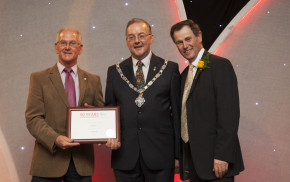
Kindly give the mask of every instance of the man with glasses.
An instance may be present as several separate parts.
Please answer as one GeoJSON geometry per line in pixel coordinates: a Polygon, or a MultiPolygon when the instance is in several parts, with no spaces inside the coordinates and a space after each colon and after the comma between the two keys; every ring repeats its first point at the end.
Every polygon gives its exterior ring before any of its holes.
{"type": "Polygon", "coordinates": [[[59,30],[55,46],[55,50],[58,55],[58,62],[52,67],[39,72],[32,73],[30,79],[30,85],[28,98],[26,108],[26,124],[28,129],[32,136],[36,139],[35,144],[30,172],[32,176],[32,182],[91,182],[94,171],[94,154],[93,145],[76,143],[73,139],[66,137],[67,107],[81,107],[90,105],[97,106],[103,106],[103,101],[100,77],[87,72],[81,69],[77,65],[77,58],[82,52],[83,46],[81,42],[81,34],[75,29],[67,27],[59,30]]]}
{"type": "Polygon", "coordinates": [[[177,64],[158,57],[151,52],[150,47],[154,40],[154,36],[151,31],[151,27],[145,20],[134,18],[128,22],[126,30],[126,44],[132,56],[119,64],[113,65],[108,69],[105,99],[105,105],[110,106],[120,106],[121,116],[121,141],[109,140],[106,145],[112,149],[112,158],[111,163],[117,182],[174,182],[174,168],[178,163],[179,153],[180,131],[180,76],[177,64]]]}

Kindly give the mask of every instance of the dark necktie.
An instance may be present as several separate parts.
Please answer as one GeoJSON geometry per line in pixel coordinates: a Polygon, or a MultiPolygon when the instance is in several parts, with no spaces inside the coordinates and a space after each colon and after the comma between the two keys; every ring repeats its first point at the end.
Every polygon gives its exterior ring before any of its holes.
{"type": "Polygon", "coordinates": [[[143,72],[142,67],[145,65],[141,62],[143,61],[138,61],[137,64],[138,68],[136,72],[137,87],[138,91],[139,89],[143,89],[145,85],[145,81],[143,72]]]}
{"type": "Polygon", "coordinates": [[[66,72],[65,83],[65,90],[67,97],[70,107],[76,107],[76,99],[75,86],[73,78],[71,75],[72,69],[70,68],[65,68],[64,71],[66,72]]]}

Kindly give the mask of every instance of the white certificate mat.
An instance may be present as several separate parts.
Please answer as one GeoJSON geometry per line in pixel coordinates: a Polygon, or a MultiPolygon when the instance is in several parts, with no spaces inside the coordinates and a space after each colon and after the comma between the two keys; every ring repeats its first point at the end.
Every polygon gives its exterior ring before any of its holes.
{"type": "Polygon", "coordinates": [[[119,139],[120,132],[119,107],[92,107],[88,108],[68,108],[67,136],[72,139],[73,139],[77,142],[84,143],[93,143],[106,142],[110,138],[115,139],[119,139]]]}

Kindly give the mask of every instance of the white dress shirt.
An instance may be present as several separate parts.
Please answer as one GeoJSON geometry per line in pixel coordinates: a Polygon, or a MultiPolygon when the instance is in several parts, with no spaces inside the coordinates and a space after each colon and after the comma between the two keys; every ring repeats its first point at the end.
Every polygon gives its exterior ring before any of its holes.
{"type": "MultiPolygon", "coordinates": [[[[152,56],[152,52],[150,51],[148,55],[143,59],[140,61],[145,65],[142,68],[144,76],[144,81],[146,82],[147,77],[150,64],[151,56],[152,56]]],[[[134,74],[136,77],[136,72],[138,68],[137,63],[139,60],[136,59],[132,57],[133,65],[134,74]]]]}
{"type": "Polygon", "coordinates": [[[203,47],[199,52],[197,57],[196,58],[191,64],[194,66],[193,71],[193,78],[194,78],[198,67],[198,63],[200,59],[201,59],[203,54],[204,54],[205,49],[203,47]]]}

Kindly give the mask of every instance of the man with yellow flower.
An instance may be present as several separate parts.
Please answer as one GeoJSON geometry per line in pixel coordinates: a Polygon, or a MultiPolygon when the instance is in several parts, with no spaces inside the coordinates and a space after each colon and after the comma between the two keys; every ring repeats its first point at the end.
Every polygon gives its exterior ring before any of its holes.
{"type": "Polygon", "coordinates": [[[202,33],[198,25],[191,20],[184,20],[172,26],[170,34],[179,51],[184,58],[188,60],[189,65],[183,72],[181,76],[182,107],[181,122],[181,152],[180,165],[181,179],[186,181],[203,182],[234,182],[234,176],[239,174],[244,168],[238,136],[239,115],[239,99],[236,75],[229,60],[210,54],[203,48],[202,41],[202,33]]]}

